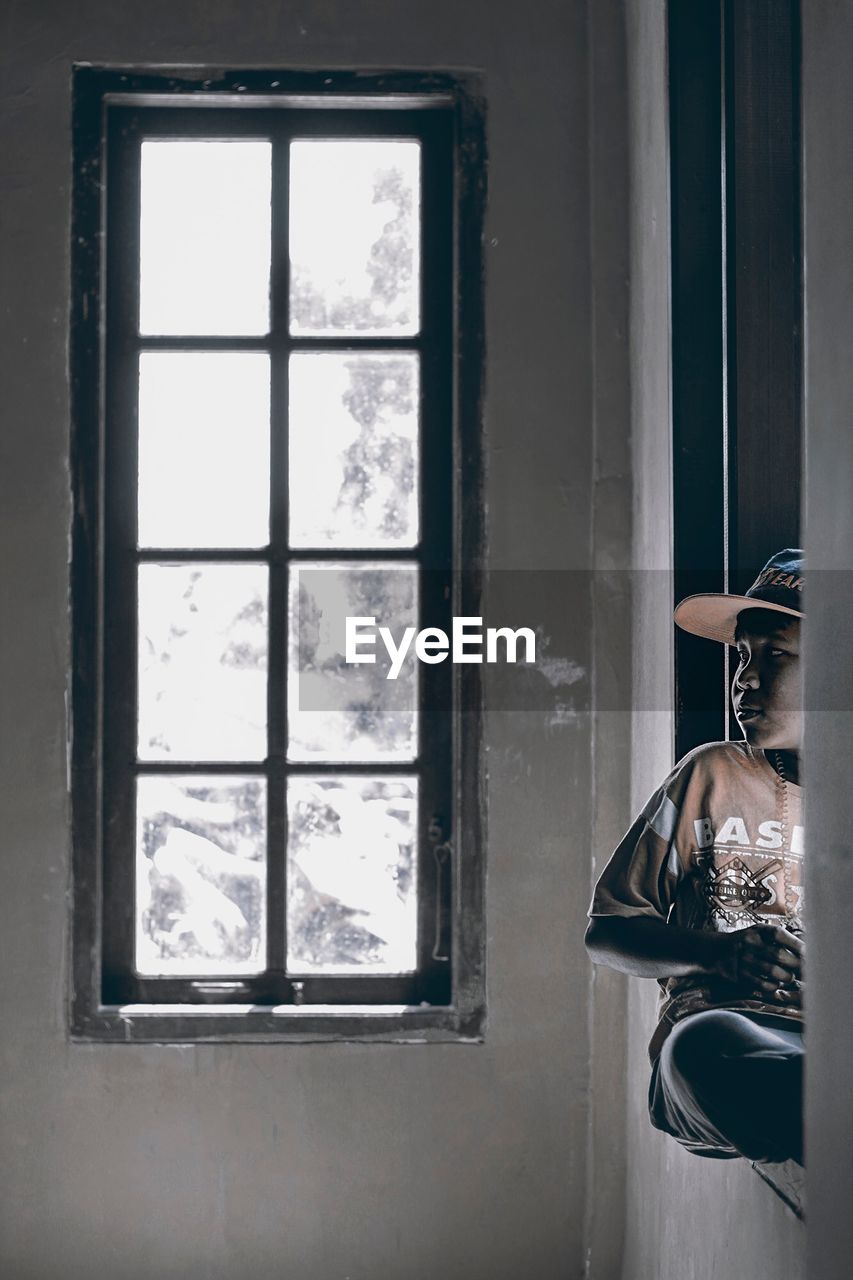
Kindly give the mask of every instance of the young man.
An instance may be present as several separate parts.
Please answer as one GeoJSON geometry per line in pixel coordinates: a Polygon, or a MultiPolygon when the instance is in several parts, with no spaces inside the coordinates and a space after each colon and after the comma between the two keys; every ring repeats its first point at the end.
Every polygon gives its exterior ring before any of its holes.
{"type": "Polygon", "coordinates": [[[652,1123],[694,1153],[709,1157],[803,1162],[802,1117],[803,1025],[802,996],[802,880],[803,840],[800,777],[802,702],[799,649],[803,578],[801,551],[788,549],[772,557],[745,596],[707,595],[689,597],[676,608],[675,622],[687,631],[736,646],[739,659],[732,690],[735,713],[745,740],[704,745],[685,757],[651,798],[604,868],[593,893],[586,943],[593,960],[635,975],[657,978],[662,989],[658,1024],[648,1049],[653,1066],[648,1100],[652,1123]]]}

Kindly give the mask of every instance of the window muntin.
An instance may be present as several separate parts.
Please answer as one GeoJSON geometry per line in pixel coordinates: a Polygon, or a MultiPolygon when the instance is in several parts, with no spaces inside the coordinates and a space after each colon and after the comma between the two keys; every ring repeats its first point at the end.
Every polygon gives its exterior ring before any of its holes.
{"type": "MultiPolygon", "coordinates": [[[[116,1005],[124,1012],[180,1009],[184,1029],[189,1008],[230,1007],[237,1014],[351,1008],[414,1013],[413,1025],[427,1026],[423,1010],[447,1008],[452,998],[451,910],[454,900],[445,846],[454,818],[454,741],[449,669],[424,668],[415,682],[397,681],[385,718],[397,728],[392,751],[322,752],[289,743],[289,580],[311,581],[321,574],[416,576],[411,617],[447,627],[453,596],[452,339],[453,113],[445,110],[337,111],[141,109],[117,102],[107,110],[106,276],[102,822],[99,918],[75,928],[76,1008],[99,1006],[102,1025],[116,1005]],[[294,142],[331,138],[415,142],[421,188],[407,204],[423,211],[414,235],[425,287],[404,301],[390,330],[299,335],[290,320],[287,162],[294,142]],[[141,326],[141,157],[150,142],[234,146],[238,139],[268,146],[271,165],[269,325],[212,323],[152,320],[141,326]],[[287,813],[314,812],[298,788],[346,799],[351,813],[364,808],[390,856],[370,869],[383,908],[371,909],[387,935],[379,945],[324,958],[314,945],[323,928],[285,890],[287,871],[304,876],[305,841],[288,840],[287,813]],[[239,754],[220,755],[225,729],[199,734],[191,756],[179,733],[168,751],[150,705],[163,704],[163,620],[150,610],[153,582],[184,603],[205,601],[205,581],[233,584],[229,592],[208,591],[207,609],[223,614],[240,594],[241,571],[245,571],[239,645],[220,628],[220,654],[193,662],[191,628],[170,626],[188,679],[173,695],[190,703],[204,692],[204,664],[222,680],[256,686],[266,661],[266,756],[254,744],[265,728],[255,695],[239,754]],[[299,398],[299,374],[325,362],[336,391],[341,453],[360,445],[352,427],[370,427],[371,447],[357,461],[377,460],[381,492],[359,507],[350,484],[337,484],[333,514],[318,530],[304,510],[301,531],[289,513],[288,467],[306,464],[282,427],[299,398]],[[202,909],[167,900],[148,865],[196,869],[202,848],[210,860],[234,859],[231,888],[202,909]],[[239,459],[230,438],[226,400],[205,377],[208,355],[244,368],[252,409],[239,459]],[[185,468],[201,438],[206,452],[190,502],[175,502],[180,483],[162,465],[171,438],[185,468]],[[100,937],[101,982],[87,1001],[82,965],[86,934],[100,937]],[[173,409],[169,382],[183,384],[182,400],[207,401],[208,432],[173,409]],[[230,504],[221,540],[212,519],[231,474],[240,500],[230,504]],[[136,483],[159,472],[163,502],[137,502],[136,483]],[[264,401],[257,370],[268,361],[270,434],[263,439],[264,401]],[[270,488],[250,502],[268,449],[270,488]],[[181,950],[190,915],[206,939],[181,950]],[[138,644],[142,604],[157,643],[138,644]],[[242,667],[221,659],[237,649],[253,659],[242,667]],[[145,657],[148,668],[137,689],[133,675],[145,657]],[[229,939],[222,920],[240,920],[229,939]]],[[[334,831],[339,884],[363,914],[341,854],[347,843],[334,831]]],[[[233,713],[236,695],[225,691],[219,700],[233,713]]],[[[76,801],[84,794],[78,750],[76,801]]]]}

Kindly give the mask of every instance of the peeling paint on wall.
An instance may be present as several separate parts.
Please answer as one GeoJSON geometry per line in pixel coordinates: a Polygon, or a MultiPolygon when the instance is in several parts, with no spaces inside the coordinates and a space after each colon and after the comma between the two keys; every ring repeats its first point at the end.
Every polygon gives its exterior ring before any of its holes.
{"type": "Polygon", "coordinates": [[[554,658],[539,659],[539,667],[549,684],[554,688],[566,687],[575,684],[584,678],[586,674],[585,669],[569,658],[554,658]]]}

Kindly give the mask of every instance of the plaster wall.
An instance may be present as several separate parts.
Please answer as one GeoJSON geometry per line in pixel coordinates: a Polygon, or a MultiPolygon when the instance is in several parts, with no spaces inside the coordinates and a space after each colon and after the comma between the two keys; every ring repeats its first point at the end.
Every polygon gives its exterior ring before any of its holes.
{"type": "MultiPolygon", "coordinates": [[[[292,0],[146,0],[7,0],[2,9],[0,101],[7,129],[0,163],[3,423],[0,439],[0,828],[2,834],[2,1149],[4,1192],[0,1206],[0,1274],[15,1280],[80,1280],[91,1275],[216,1280],[242,1275],[352,1280],[554,1278],[581,1273],[587,1157],[588,969],[581,942],[589,879],[591,722],[587,714],[491,717],[487,727],[489,842],[487,861],[488,1030],[482,1045],[107,1046],[70,1044],[66,1033],[69,843],[65,698],[68,690],[68,322],[71,63],[476,69],[484,73],[491,161],[486,251],[487,366],[486,437],[488,528],[493,565],[518,568],[589,568],[593,553],[589,76],[585,4],[580,0],[541,0],[529,7],[502,0],[292,0]]],[[[589,674],[592,627],[589,600],[558,598],[552,604],[554,646],[589,674]]],[[[555,705],[589,696],[584,681],[554,692],[555,705]]],[[[606,149],[611,107],[605,98],[597,113],[600,143],[606,149]]],[[[603,226],[597,251],[605,261],[609,231],[603,226]]],[[[597,804],[607,821],[605,783],[597,804]]]]}
{"type": "MultiPolygon", "coordinates": [[[[594,688],[591,877],[593,883],[627,825],[630,800],[631,593],[630,584],[632,471],[631,466],[628,324],[629,297],[628,280],[629,222],[625,22],[621,0],[590,4],[589,44],[591,85],[590,250],[593,302],[593,540],[594,574],[592,579],[594,688]]],[[[624,1241],[626,1178],[624,1151],[626,983],[620,974],[589,963],[590,1017],[590,1119],[588,1144],[586,1266],[590,1277],[618,1277],[624,1241]]]]}
{"type": "MultiPolygon", "coordinates": [[[[673,764],[671,579],[670,428],[670,369],[668,155],[665,0],[627,0],[631,211],[631,408],[634,473],[634,665],[631,812],[638,812],[673,764]]],[[[622,1280],[730,1280],[746,1274],[758,1280],[796,1280],[803,1275],[805,1240],[804,1227],[744,1161],[713,1161],[692,1156],[649,1125],[646,1102],[649,1074],[647,1043],[656,1020],[657,984],[648,980],[628,979],[627,1105],[624,1140],[628,1191],[622,1280]]]]}

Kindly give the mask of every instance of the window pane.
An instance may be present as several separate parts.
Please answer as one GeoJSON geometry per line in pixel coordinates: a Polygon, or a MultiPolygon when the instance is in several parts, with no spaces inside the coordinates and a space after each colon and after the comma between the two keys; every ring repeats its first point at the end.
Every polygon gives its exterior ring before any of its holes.
{"type": "Polygon", "coordinates": [[[304,564],[291,566],[289,607],[288,758],[295,761],[328,760],[341,761],[412,760],[417,752],[416,708],[417,680],[411,652],[394,680],[386,678],[392,665],[385,646],[379,640],[373,648],[375,664],[346,664],[346,617],[376,617],[376,625],[389,628],[398,644],[406,627],[418,627],[417,572],[416,565],[358,564],[304,564]]]}
{"type": "Polygon", "coordinates": [[[269,141],[203,141],[148,140],[141,147],[140,302],[140,331],[144,334],[203,335],[258,335],[269,330],[271,147],[269,141]]]}
{"type": "Polygon", "coordinates": [[[144,353],[140,358],[139,405],[139,468],[138,491],[139,545],[149,547],[242,547],[266,545],[269,537],[269,435],[270,389],[269,357],[259,353],[144,353]]]}
{"type": "Polygon", "coordinates": [[[290,147],[290,182],[291,332],[307,335],[331,335],[343,333],[411,335],[419,330],[420,143],[412,140],[325,140],[296,141],[290,147]]]}
{"type": "Polygon", "coordinates": [[[288,964],[289,972],[356,973],[413,971],[416,964],[417,914],[416,885],[417,779],[413,777],[385,778],[358,777],[332,779],[302,776],[291,778],[288,785],[288,964]]]}
{"type": "Polygon", "coordinates": [[[139,566],[139,716],[138,749],[140,759],[219,760],[258,760],[266,756],[267,569],[258,565],[144,565],[139,566]]]}
{"type": "Polygon", "coordinates": [[[416,354],[366,355],[322,353],[291,356],[289,387],[290,404],[289,481],[290,540],[293,546],[352,547],[414,546],[418,539],[418,358],[416,354]]]}
{"type": "Polygon", "coordinates": [[[265,780],[218,777],[139,777],[137,813],[136,968],[143,975],[254,973],[265,969],[266,794],[265,780]]]}

